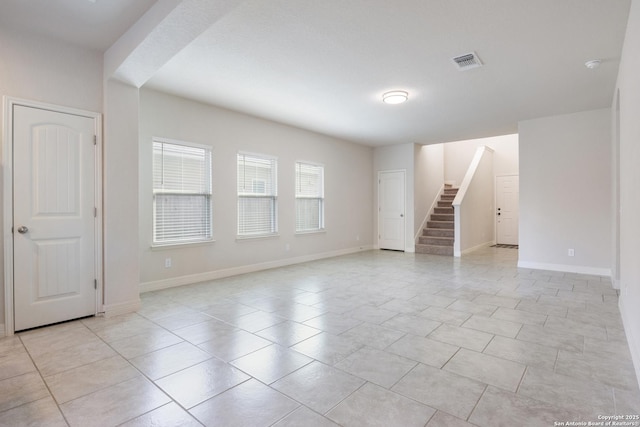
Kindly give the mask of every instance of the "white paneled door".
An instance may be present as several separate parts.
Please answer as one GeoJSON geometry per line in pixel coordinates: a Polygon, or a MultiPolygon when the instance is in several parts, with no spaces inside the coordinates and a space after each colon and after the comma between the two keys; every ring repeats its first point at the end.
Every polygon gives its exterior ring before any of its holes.
{"type": "Polygon", "coordinates": [[[378,224],[379,234],[378,245],[380,249],[405,250],[405,171],[385,171],[379,173],[379,182],[378,195],[379,203],[378,224]]]}
{"type": "Polygon", "coordinates": [[[96,202],[96,169],[95,122],[93,118],[18,105],[13,106],[13,166],[14,322],[16,331],[95,314],[96,310],[96,202]]]}
{"type": "Polygon", "coordinates": [[[512,175],[510,176],[496,176],[496,243],[501,244],[505,244],[518,245],[518,239],[519,198],[519,175],[512,175]]]}

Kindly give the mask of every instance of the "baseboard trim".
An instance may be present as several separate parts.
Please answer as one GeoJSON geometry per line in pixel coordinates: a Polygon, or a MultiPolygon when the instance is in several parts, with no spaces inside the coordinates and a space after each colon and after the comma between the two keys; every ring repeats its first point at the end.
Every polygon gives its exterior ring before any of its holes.
{"type": "Polygon", "coordinates": [[[542,263],[523,261],[518,260],[518,268],[524,268],[540,270],[544,270],[591,275],[611,277],[611,269],[605,268],[597,268],[584,266],[568,265],[546,263],[542,263]]]}
{"type": "Polygon", "coordinates": [[[461,257],[461,256],[477,250],[480,249],[491,246],[492,245],[496,243],[492,241],[489,241],[473,247],[471,248],[466,249],[462,251],[455,251],[454,249],[454,257],[461,257]]]}
{"type": "Polygon", "coordinates": [[[195,274],[148,282],[144,282],[139,285],[139,289],[140,293],[144,293],[181,286],[249,273],[308,262],[323,259],[366,251],[374,249],[373,245],[366,245],[357,247],[303,256],[283,259],[274,261],[235,267],[195,274]]]}
{"type": "Polygon", "coordinates": [[[634,333],[631,326],[632,322],[628,318],[626,307],[624,303],[625,299],[620,297],[619,302],[619,308],[621,315],[624,329],[627,340],[633,363],[639,387],[640,387],[640,342],[638,342],[639,337],[634,336],[634,333]]]}
{"type": "MultiPolygon", "coordinates": [[[[618,279],[614,279],[612,276],[611,280],[613,289],[619,290],[621,289],[620,280],[618,279]]],[[[612,274],[613,276],[613,273],[612,274]]]]}
{"type": "Polygon", "coordinates": [[[112,317],[120,315],[127,314],[135,312],[140,309],[141,305],[140,299],[130,301],[121,303],[106,305],[103,306],[104,316],[107,317],[112,317]]]}

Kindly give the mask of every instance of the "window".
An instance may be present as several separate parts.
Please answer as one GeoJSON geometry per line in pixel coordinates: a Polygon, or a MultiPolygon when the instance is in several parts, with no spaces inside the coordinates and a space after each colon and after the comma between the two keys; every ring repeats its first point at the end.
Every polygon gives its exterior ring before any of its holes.
{"type": "Polygon", "coordinates": [[[308,164],[310,163],[297,162],[295,174],[296,178],[296,232],[309,232],[324,230],[324,167],[320,165],[308,164]]]}
{"type": "Polygon", "coordinates": [[[237,233],[239,237],[258,237],[272,235],[277,233],[277,159],[272,157],[250,154],[238,153],[237,158],[237,181],[238,203],[238,228],[237,233]]]}
{"type": "Polygon", "coordinates": [[[212,229],[211,200],[212,196],[211,171],[211,148],[188,143],[158,139],[153,139],[153,245],[160,245],[190,243],[212,240],[212,229]]]}

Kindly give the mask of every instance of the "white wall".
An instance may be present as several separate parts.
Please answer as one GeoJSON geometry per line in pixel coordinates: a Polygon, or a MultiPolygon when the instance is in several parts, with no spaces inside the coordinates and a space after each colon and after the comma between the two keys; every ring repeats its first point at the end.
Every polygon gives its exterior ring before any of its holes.
{"type": "MultiPolygon", "coordinates": [[[[54,42],[49,39],[14,31],[0,26],[0,97],[8,96],[98,112],[102,112],[102,54],[97,51],[84,49],[54,42]]],[[[3,248],[0,244],[0,279],[3,283],[0,287],[0,324],[4,324],[4,281],[3,248]]],[[[0,140],[4,133],[0,119],[0,140]]],[[[2,224],[2,209],[0,209],[0,224],[2,224]]],[[[0,335],[4,332],[0,326],[0,335]]],[[[3,186],[0,181],[0,192],[3,186]]],[[[0,200],[4,196],[0,194],[0,200]]]]}
{"type": "MultiPolygon", "coordinates": [[[[373,209],[374,213],[373,226],[373,236],[378,237],[378,172],[392,170],[402,170],[406,171],[405,182],[406,182],[405,227],[405,252],[415,252],[414,227],[415,222],[414,217],[414,200],[415,168],[414,156],[415,144],[414,143],[376,147],[374,151],[373,160],[373,181],[375,184],[373,209]]],[[[377,237],[374,242],[377,246],[377,237]]]]}
{"type": "Polygon", "coordinates": [[[372,148],[363,146],[180,98],[151,90],[142,90],[140,100],[140,130],[139,143],[140,181],[139,235],[140,277],[144,290],[181,284],[259,268],[285,264],[301,260],[371,248],[373,223],[372,148]],[[213,225],[214,243],[157,249],[151,249],[152,214],[151,141],[156,136],[209,145],[213,148],[213,225]],[[278,157],[278,191],[279,237],[236,241],[236,157],[238,150],[272,155],[278,157]],[[294,166],[297,159],[323,164],[325,168],[325,220],[326,232],[302,235],[295,235],[294,186],[294,166]],[[172,268],[164,268],[165,258],[172,258],[172,268]]]}
{"type": "Polygon", "coordinates": [[[444,148],[443,144],[425,145],[426,146],[414,145],[414,168],[415,172],[414,181],[414,239],[426,225],[426,221],[429,217],[432,206],[437,200],[444,185],[444,148]]]}
{"type": "Polygon", "coordinates": [[[105,84],[105,108],[103,185],[104,215],[103,222],[104,234],[103,238],[104,254],[104,309],[107,316],[135,311],[139,306],[139,292],[138,287],[139,279],[138,228],[138,152],[137,147],[139,119],[139,89],[118,82],[109,80],[105,84]]]}
{"type": "Polygon", "coordinates": [[[640,81],[637,76],[640,68],[640,58],[637,54],[640,50],[640,1],[633,0],[629,18],[619,71],[617,86],[620,94],[620,205],[620,308],[624,325],[634,362],[637,376],[640,382],[640,309],[640,243],[640,113],[640,81]]]}
{"type": "Polygon", "coordinates": [[[507,175],[519,175],[519,140],[517,134],[508,135],[477,139],[445,143],[444,150],[445,167],[444,169],[445,181],[454,181],[456,186],[460,186],[465,174],[478,147],[485,146],[490,147],[494,152],[493,160],[494,162],[494,176],[507,175]]]}
{"type": "Polygon", "coordinates": [[[460,256],[484,246],[494,243],[495,229],[495,219],[494,202],[495,198],[494,153],[492,149],[484,146],[478,148],[464,177],[453,203],[455,215],[455,229],[454,256],[460,256]]]}
{"type": "Polygon", "coordinates": [[[27,33],[16,32],[0,26],[0,94],[96,112],[102,112],[102,55],[100,51],[81,48],[60,43],[27,33]]]}
{"type": "Polygon", "coordinates": [[[606,275],[610,274],[611,259],[610,254],[611,229],[610,225],[611,135],[610,109],[597,110],[519,122],[520,158],[520,187],[519,266],[555,270],[606,275]],[[568,256],[568,248],[575,248],[575,257],[568,256]]]}

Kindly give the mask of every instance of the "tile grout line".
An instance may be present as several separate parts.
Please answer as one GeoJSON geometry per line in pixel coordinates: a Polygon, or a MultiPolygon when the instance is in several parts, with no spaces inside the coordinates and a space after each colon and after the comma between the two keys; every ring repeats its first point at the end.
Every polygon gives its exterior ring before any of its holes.
{"type": "Polygon", "coordinates": [[[485,383],[485,385],[484,389],[474,406],[465,420],[466,421],[470,422],[471,417],[478,406],[480,402],[484,396],[488,389],[489,386],[490,385],[485,383]]]}
{"type": "MultiPolygon", "coordinates": [[[[21,344],[23,348],[27,354],[37,373],[40,379],[44,385],[48,393],[48,395],[55,404],[58,411],[67,425],[70,426],[69,422],[63,411],[62,411],[58,402],[55,398],[36,363],[27,347],[19,334],[17,334],[21,344]]],[[[6,412],[13,409],[20,407],[42,400],[47,399],[44,396],[43,398],[23,403],[23,404],[7,409],[1,412],[6,412]]]]}
{"type": "MultiPolygon", "coordinates": [[[[97,335],[95,331],[90,329],[93,334],[110,348],[125,361],[143,377],[152,384],[159,391],[168,397],[170,401],[141,414],[137,415],[130,419],[123,421],[121,424],[125,423],[152,412],[171,403],[174,403],[191,415],[194,419],[198,420],[192,414],[163,389],[153,380],[143,372],[128,359],[122,355],[106,341],[101,336],[97,335]]],[[[132,378],[125,380],[118,383],[114,384],[108,386],[79,397],[74,400],[87,396],[106,389],[115,385],[121,384],[132,379],[132,378]]],[[[167,332],[172,334],[174,333],[159,325],[157,325],[167,332]]],[[[154,353],[153,352],[146,353],[144,354],[154,353]]],[[[187,342],[185,339],[183,342],[187,342]]],[[[158,349],[157,351],[162,349],[158,349]]],[[[184,368],[183,370],[188,368],[184,368]]]]}
{"type": "MultiPolygon", "coordinates": [[[[211,356],[210,358],[205,360],[183,368],[154,380],[143,372],[128,359],[123,356],[107,342],[105,341],[92,330],[87,328],[99,339],[111,348],[142,376],[152,384],[157,389],[168,397],[171,401],[166,403],[141,414],[138,415],[128,420],[122,422],[125,423],[154,411],[171,403],[175,404],[200,423],[200,420],[191,413],[189,408],[184,406],[170,395],[161,387],[155,382],[171,375],[178,373],[204,362],[207,360],[216,359],[229,366],[239,370],[244,373],[245,372],[227,362],[218,358],[205,350],[202,349],[195,344],[176,335],[179,338],[185,343],[188,343],[198,348],[211,356]]],[[[259,380],[248,373],[249,378],[217,394],[216,396],[234,388],[235,388],[251,379],[259,380]]],[[[114,385],[117,385],[130,380],[128,379],[101,389],[93,391],[85,396],[98,392],[114,385]]],[[[147,355],[171,347],[171,344],[170,346],[148,352],[136,357],[147,355]]],[[[175,335],[173,332],[160,325],[155,324],[166,332],[175,335]]],[[[204,402],[204,401],[190,407],[192,408],[204,402]]],[[[151,319],[146,319],[154,323],[151,319]]],[[[79,398],[84,396],[80,396],[79,398]]],[[[214,396],[210,398],[216,397],[214,396]]]]}

